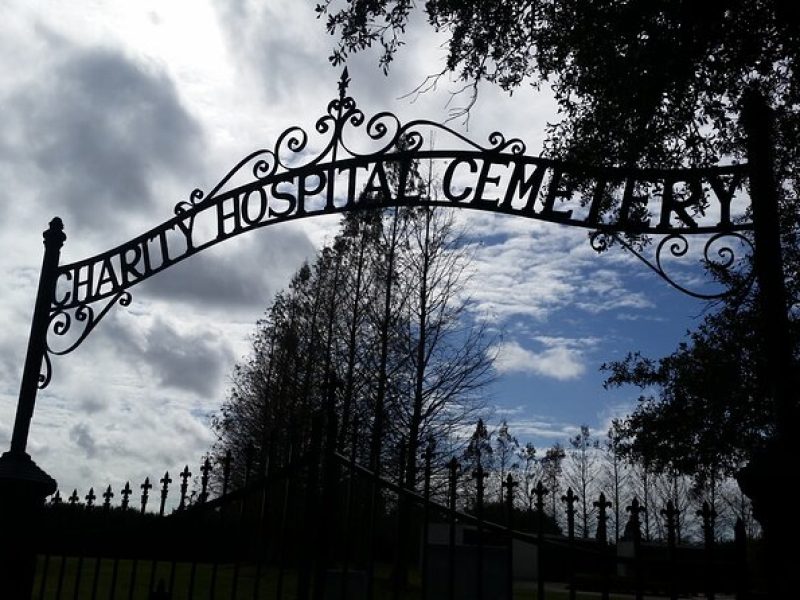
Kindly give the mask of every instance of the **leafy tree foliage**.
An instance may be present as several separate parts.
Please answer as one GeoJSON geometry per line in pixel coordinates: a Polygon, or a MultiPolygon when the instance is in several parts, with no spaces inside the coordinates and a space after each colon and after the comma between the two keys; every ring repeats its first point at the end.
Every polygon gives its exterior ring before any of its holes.
{"type": "MultiPolygon", "coordinates": [[[[800,66],[800,18],[792,0],[749,0],[693,2],[682,0],[579,0],[571,3],[554,0],[506,0],[498,3],[478,0],[430,0],[423,5],[430,26],[449,35],[446,65],[435,77],[450,73],[476,88],[484,80],[510,92],[528,83],[535,87],[550,84],[564,118],[551,128],[551,148],[578,158],[622,164],[666,165],[687,162],[697,164],[740,153],[742,136],[738,121],[742,93],[752,85],[757,85],[779,111],[779,128],[784,165],[797,164],[797,135],[800,130],[800,87],[796,75],[800,66]]],[[[416,4],[408,0],[351,0],[345,3],[327,0],[316,7],[319,15],[327,15],[326,28],[339,39],[330,59],[335,65],[344,61],[349,54],[377,44],[381,48],[380,64],[386,71],[402,43],[403,33],[416,4]]]]}
{"type": "Polygon", "coordinates": [[[765,355],[754,299],[750,297],[740,305],[726,305],[717,312],[707,315],[701,325],[671,354],[656,361],[631,352],[624,360],[602,366],[609,375],[605,384],[608,388],[631,383],[645,391],[635,409],[623,425],[620,452],[639,459],[645,459],[657,471],[673,470],[695,476],[699,484],[720,474],[731,475],[751,456],[753,448],[760,446],[772,434],[774,426],[773,405],[765,400],[770,395],[763,375],[765,355]]]}

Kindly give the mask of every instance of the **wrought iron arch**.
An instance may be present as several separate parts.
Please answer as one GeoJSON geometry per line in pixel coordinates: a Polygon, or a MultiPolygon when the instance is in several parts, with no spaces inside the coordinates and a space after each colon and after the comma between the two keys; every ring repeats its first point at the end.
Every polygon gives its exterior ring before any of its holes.
{"type": "MultiPolygon", "coordinates": [[[[65,239],[61,219],[54,219],[45,233],[45,254],[20,398],[29,397],[31,415],[37,388],[45,388],[52,379],[52,356],[70,353],[84,341],[115,304],[130,305],[131,287],[183,260],[232,237],[259,228],[291,220],[381,206],[441,206],[467,208],[586,228],[593,248],[602,250],[615,241],[631,252],[669,284],[694,297],[710,299],[741,292],[751,284],[753,275],[744,277],[739,288],[710,293],[693,291],[668,275],[664,259],[688,256],[691,236],[704,236],[701,258],[718,270],[734,269],[742,253],[753,250],[748,234],[754,223],[731,211],[749,171],[746,164],[680,169],[631,168],[587,166],[528,154],[524,141],[494,132],[484,146],[445,126],[429,120],[402,121],[391,112],[380,112],[368,119],[347,91],[349,79],[346,68],[339,82],[339,96],[328,103],[327,112],[314,123],[315,140],[299,125],[284,129],[271,149],[258,150],[245,157],[208,192],[197,189],[175,206],[172,218],[123,244],[92,257],[60,266],[60,249],[65,239]],[[418,193],[416,165],[429,160],[443,166],[440,194],[431,196],[418,193]],[[630,236],[660,236],[653,260],[646,257],[630,236]],[[433,132],[450,147],[425,148],[426,134],[433,132]]],[[[30,416],[22,417],[23,425],[16,424],[11,448],[25,449],[30,416]]]]}

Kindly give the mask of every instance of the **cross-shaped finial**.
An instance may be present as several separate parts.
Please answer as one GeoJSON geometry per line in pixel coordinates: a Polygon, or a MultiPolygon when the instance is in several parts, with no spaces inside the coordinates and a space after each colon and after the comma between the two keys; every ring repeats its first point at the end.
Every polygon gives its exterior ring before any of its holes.
{"type": "Polygon", "coordinates": [[[566,494],[562,495],[561,499],[567,506],[567,510],[568,514],[571,510],[574,513],[575,510],[574,505],[576,501],[580,498],[574,494],[573,490],[569,487],[566,494]]]}
{"type": "Polygon", "coordinates": [[[111,500],[114,496],[112,489],[110,484],[107,488],[103,495],[104,501],[103,506],[104,510],[109,510],[111,505],[111,500]]]}
{"type": "Polygon", "coordinates": [[[568,535],[571,542],[574,538],[574,526],[576,510],[574,504],[578,501],[578,496],[575,495],[570,487],[569,487],[566,494],[562,496],[561,500],[566,503],[567,507],[566,509],[567,515],[568,535]]]}
{"type": "Polygon", "coordinates": [[[704,542],[707,544],[712,544],[714,535],[714,520],[716,517],[716,512],[712,509],[707,501],[704,501],[701,510],[696,511],[696,515],[702,518],[702,526],[704,537],[704,542]]]}
{"type": "Polygon", "coordinates": [[[639,514],[643,509],[638,500],[635,496],[631,503],[627,508],[626,506],[626,511],[631,513],[631,517],[636,517],[637,519],[639,514]]]}
{"type": "Polygon", "coordinates": [[[68,499],[69,505],[74,506],[79,503],[79,497],[76,489],[75,488],[72,494],[68,499]]]}
{"type": "Polygon", "coordinates": [[[628,522],[625,527],[624,537],[639,542],[641,539],[641,525],[639,515],[643,510],[637,498],[635,496],[630,505],[625,510],[631,514],[628,522]]]}
{"type": "Polygon", "coordinates": [[[477,467],[472,473],[472,478],[476,480],[477,484],[477,502],[479,510],[482,510],[484,499],[484,479],[489,475],[484,470],[482,465],[479,461],[477,467]]]}
{"type": "Polygon", "coordinates": [[[93,505],[96,498],[96,496],[94,492],[92,488],[94,487],[90,488],[89,493],[85,496],[86,504],[87,508],[91,508],[93,505]]]}
{"type": "Polygon", "coordinates": [[[153,486],[149,481],[149,477],[146,477],[145,482],[139,487],[143,490],[141,496],[141,504],[140,513],[144,514],[149,497],[149,491],[153,486]]]}
{"type": "Polygon", "coordinates": [[[201,492],[199,500],[201,503],[206,501],[208,493],[207,491],[209,479],[209,475],[212,469],[211,463],[209,457],[207,456],[204,461],[201,467],[201,492]]]}
{"type": "Polygon", "coordinates": [[[448,470],[449,474],[448,478],[449,486],[449,508],[454,511],[456,504],[457,488],[459,464],[458,460],[454,456],[448,463],[448,470]]]}
{"type": "Polygon", "coordinates": [[[159,513],[160,516],[163,516],[164,512],[165,504],[168,493],[168,489],[169,485],[172,481],[167,470],[164,475],[164,476],[160,481],[162,484],[161,493],[161,497],[159,513]]]}
{"type": "Polygon", "coordinates": [[[607,500],[603,492],[601,492],[597,501],[593,502],[593,506],[597,508],[601,511],[604,511],[612,506],[611,502],[607,500]]]}
{"type": "Polygon", "coordinates": [[[484,469],[481,463],[478,463],[477,467],[472,473],[472,478],[477,480],[479,486],[483,486],[483,480],[489,475],[484,469]]]}
{"type": "Polygon", "coordinates": [[[129,481],[127,481],[121,493],[123,500],[121,505],[123,510],[127,510],[129,503],[129,497],[133,492],[130,486],[129,481]]]}
{"type": "Polygon", "coordinates": [[[675,544],[676,528],[676,519],[681,512],[674,505],[673,501],[671,499],[667,501],[666,508],[661,510],[660,514],[666,518],[666,522],[668,537],[668,542],[671,546],[675,544]]]}
{"type": "Polygon", "coordinates": [[[509,526],[511,526],[513,518],[513,502],[514,488],[520,485],[514,481],[512,475],[509,473],[505,481],[501,482],[501,488],[505,488],[506,492],[505,498],[507,515],[509,526]]]}
{"type": "Polygon", "coordinates": [[[339,91],[339,96],[341,100],[345,97],[348,86],[351,80],[349,76],[348,70],[346,65],[341,75],[338,85],[339,91]]]}
{"type": "Polygon", "coordinates": [[[180,474],[181,479],[182,481],[180,485],[180,495],[179,510],[185,509],[186,503],[186,498],[188,487],[188,480],[192,475],[188,468],[186,464],[184,470],[180,474]]]}
{"type": "Polygon", "coordinates": [[[510,505],[513,498],[513,489],[519,485],[518,483],[514,481],[512,475],[509,473],[505,481],[501,482],[501,486],[506,489],[506,502],[510,505]]]}
{"type": "Polygon", "coordinates": [[[612,503],[606,500],[605,494],[601,492],[597,501],[593,502],[593,506],[598,509],[597,525],[596,540],[602,544],[607,544],[607,520],[606,509],[611,507],[612,503]]]}

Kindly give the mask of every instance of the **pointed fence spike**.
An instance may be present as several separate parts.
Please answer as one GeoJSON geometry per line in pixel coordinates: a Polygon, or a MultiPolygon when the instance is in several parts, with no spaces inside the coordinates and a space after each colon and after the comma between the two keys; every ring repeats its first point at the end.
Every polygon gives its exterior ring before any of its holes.
{"type": "Polygon", "coordinates": [[[143,514],[145,513],[149,497],[149,491],[153,486],[150,482],[148,477],[146,477],[145,482],[139,487],[142,489],[141,500],[140,513],[143,514]]]}
{"type": "Polygon", "coordinates": [[[641,541],[641,523],[639,515],[644,511],[639,502],[637,497],[634,497],[630,505],[626,507],[626,511],[630,513],[629,519],[625,527],[623,537],[637,542],[641,541]]]}
{"type": "Polygon", "coordinates": [[[207,455],[201,467],[201,492],[198,501],[203,504],[207,499],[208,495],[208,491],[209,475],[212,469],[210,458],[207,455]]]}
{"type": "Polygon", "coordinates": [[[187,464],[184,469],[180,474],[181,481],[180,488],[180,498],[178,510],[184,510],[186,507],[186,503],[188,487],[188,479],[191,477],[192,473],[190,472],[187,464]]]}
{"type": "Polygon", "coordinates": [[[611,507],[612,503],[606,500],[605,494],[601,491],[597,501],[593,502],[593,506],[598,509],[596,537],[596,540],[603,545],[607,544],[607,509],[611,507]]]}
{"type": "Polygon", "coordinates": [[[566,509],[567,517],[568,537],[570,541],[574,541],[574,535],[575,527],[574,529],[576,511],[575,504],[579,498],[573,492],[572,488],[568,487],[567,493],[562,496],[562,501],[566,503],[567,507],[566,509]]]}
{"type": "Polygon", "coordinates": [[[104,501],[103,506],[103,510],[110,510],[111,504],[111,499],[115,496],[112,490],[111,485],[108,485],[106,490],[103,494],[104,501]]]}
{"type": "Polygon", "coordinates": [[[133,491],[130,486],[130,482],[127,481],[121,493],[122,498],[123,498],[121,506],[123,510],[127,510],[129,505],[129,498],[133,491]]]}
{"type": "Polygon", "coordinates": [[[163,517],[165,508],[165,504],[168,494],[169,488],[169,484],[173,482],[169,475],[168,471],[165,471],[164,477],[159,480],[162,485],[160,493],[161,498],[160,499],[159,516],[163,517]]]}

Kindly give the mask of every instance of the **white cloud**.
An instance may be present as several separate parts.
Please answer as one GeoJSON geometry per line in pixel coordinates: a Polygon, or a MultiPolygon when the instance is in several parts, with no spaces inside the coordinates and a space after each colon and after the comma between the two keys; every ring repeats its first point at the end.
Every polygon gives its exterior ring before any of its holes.
{"type": "Polygon", "coordinates": [[[515,436],[557,442],[565,444],[568,439],[575,436],[580,430],[579,426],[571,423],[557,422],[551,420],[540,416],[528,417],[530,418],[516,419],[509,423],[510,429],[515,436]]]}
{"type": "Polygon", "coordinates": [[[586,368],[582,350],[558,341],[545,344],[546,348],[539,352],[532,351],[524,348],[515,341],[508,341],[500,344],[497,348],[497,359],[494,366],[500,374],[519,372],[552,378],[563,381],[578,378],[585,372],[586,368]]]}

